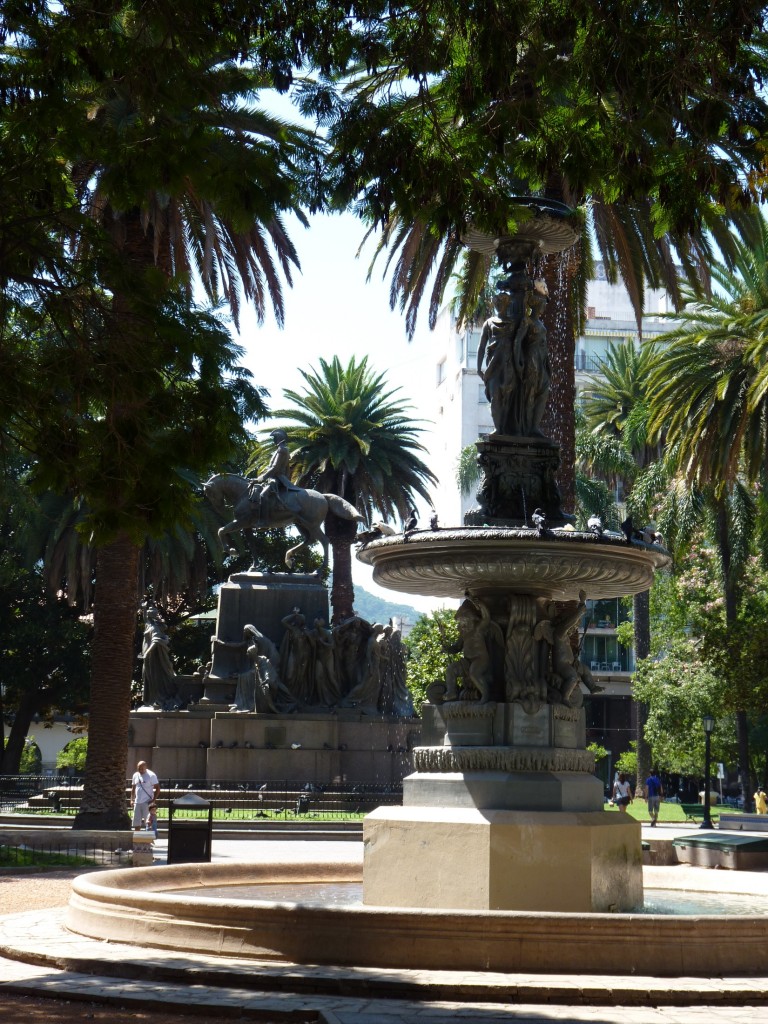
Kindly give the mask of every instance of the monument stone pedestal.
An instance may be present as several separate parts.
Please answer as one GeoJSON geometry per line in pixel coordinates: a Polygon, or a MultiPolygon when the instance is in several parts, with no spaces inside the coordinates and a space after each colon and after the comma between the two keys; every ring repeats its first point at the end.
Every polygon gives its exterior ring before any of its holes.
{"type": "Polygon", "coordinates": [[[204,695],[201,703],[222,711],[228,710],[234,695],[238,673],[242,668],[242,653],[228,644],[235,644],[243,640],[243,630],[246,624],[253,624],[278,646],[286,630],[281,621],[298,606],[310,626],[316,618],[329,621],[328,589],[317,574],[248,572],[232,575],[220,588],[215,640],[224,642],[213,644],[211,671],[206,678],[204,695]]]}

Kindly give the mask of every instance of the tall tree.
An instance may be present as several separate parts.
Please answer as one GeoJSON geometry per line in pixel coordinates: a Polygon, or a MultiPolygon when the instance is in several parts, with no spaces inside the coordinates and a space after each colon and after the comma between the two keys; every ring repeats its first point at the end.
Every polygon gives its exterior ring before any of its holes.
{"type": "MultiPolygon", "coordinates": [[[[293,421],[280,424],[287,434],[295,477],[301,485],[343,497],[361,511],[369,525],[375,513],[385,520],[398,517],[405,521],[417,496],[428,500],[427,486],[437,481],[418,454],[426,449],[418,442],[418,425],[408,417],[409,408],[397,398],[398,389],[388,390],[384,373],[376,373],[368,364],[367,357],[351,359],[345,367],[336,356],[329,362],[319,359],[319,371],[301,371],[307,386],[303,392],[286,390],[283,395],[292,404],[274,412],[273,417],[293,421]]],[[[357,524],[329,513],[325,526],[333,553],[333,574],[331,598],[334,619],[339,622],[353,613],[354,591],[351,566],[351,551],[357,524]]]]}
{"type": "MultiPolygon", "coordinates": [[[[591,379],[586,393],[584,411],[587,424],[595,436],[618,442],[630,458],[614,482],[620,485],[625,495],[629,493],[638,474],[661,456],[662,441],[651,443],[648,437],[648,379],[657,349],[651,342],[638,346],[631,338],[611,347],[599,367],[599,373],[591,379]]],[[[634,647],[637,660],[641,662],[651,655],[651,626],[649,592],[645,591],[633,596],[634,647]]],[[[633,695],[636,724],[637,783],[642,786],[650,771],[650,750],[644,733],[649,707],[633,695]]],[[[633,511],[647,515],[649,510],[635,500],[633,511]]]]}
{"type": "MultiPolygon", "coordinates": [[[[764,188],[762,140],[768,125],[768,108],[761,87],[766,61],[763,5],[752,1],[732,11],[691,0],[640,7],[631,0],[614,3],[491,0],[480,7],[434,0],[425,7],[398,8],[384,29],[388,52],[347,85],[343,99],[330,107],[326,82],[305,90],[304,110],[317,106],[331,123],[337,195],[343,204],[351,201],[372,232],[378,230],[391,280],[391,303],[402,307],[411,333],[420,303],[430,291],[430,320],[433,324],[455,266],[464,258],[465,312],[470,313],[487,276],[488,264],[479,254],[464,255],[460,239],[469,221],[493,235],[509,231],[528,214],[521,196],[535,193],[583,208],[582,223],[589,222],[611,279],[620,274],[641,316],[644,279],[678,294],[674,253],[689,273],[713,256],[708,231],[728,255],[731,243],[722,213],[741,223],[741,212],[764,188]]],[[[547,316],[553,377],[548,430],[561,445],[566,468],[573,465],[573,360],[576,330],[583,316],[584,285],[593,267],[588,231],[583,231],[580,245],[563,260],[549,259],[543,269],[552,298],[547,316]]],[[[572,478],[562,480],[567,505],[572,501],[572,478]]]]}
{"type": "MultiPolygon", "coordinates": [[[[744,485],[750,481],[759,486],[764,503],[766,476],[766,419],[768,415],[768,383],[765,324],[768,313],[768,224],[759,219],[759,243],[753,247],[738,242],[735,270],[716,262],[710,272],[720,291],[704,302],[689,294],[689,303],[678,315],[681,324],[664,336],[665,344],[651,377],[650,429],[665,429],[679,471],[686,484],[698,494],[711,528],[710,535],[719,553],[727,624],[735,626],[738,609],[738,596],[757,519],[752,490],[744,485]]],[[[748,721],[745,707],[736,710],[742,790],[746,800],[750,800],[748,721]]]]}
{"type": "Polygon", "coordinates": [[[46,137],[50,151],[69,174],[69,221],[75,236],[65,246],[80,289],[62,289],[22,306],[6,334],[15,372],[2,395],[4,419],[36,455],[34,476],[41,487],[82,497],[88,509],[82,527],[97,548],[89,746],[84,796],[76,827],[111,827],[125,824],[124,778],[140,547],[146,538],[188,517],[195,498],[178,465],[203,472],[227,457],[245,419],[264,410],[259,396],[237,364],[239,353],[222,322],[190,301],[193,271],[213,299],[225,298],[236,320],[241,296],[252,302],[261,318],[269,301],[282,319],[281,281],[298,261],[280,218],[285,210],[302,215],[298,164],[312,157],[312,138],[253,107],[254,89],[263,82],[257,61],[242,63],[235,58],[251,35],[229,21],[238,4],[225,9],[204,2],[181,18],[175,5],[158,3],[140,6],[116,1],[102,5],[38,5],[20,10],[10,67],[20,81],[26,73],[35,83],[22,104],[6,110],[5,130],[14,125],[28,137],[46,137]],[[219,18],[221,32],[211,34],[211,17],[219,18]]]}

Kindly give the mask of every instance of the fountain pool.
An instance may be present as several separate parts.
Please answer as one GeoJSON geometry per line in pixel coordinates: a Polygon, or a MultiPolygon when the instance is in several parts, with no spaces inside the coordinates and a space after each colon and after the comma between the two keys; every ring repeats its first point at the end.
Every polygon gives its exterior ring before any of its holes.
{"type": "Polygon", "coordinates": [[[125,869],[85,875],[75,880],[65,922],[69,930],[91,937],[142,946],[274,962],[385,968],[514,972],[612,973],[618,971],[663,976],[705,976],[741,974],[750,963],[759,971],[768,939],[768,914],[708,914],[702,906],[693,914],[644,913],[581,913],[431,909],[314,904],[299,895],[305,885],[362,886],[362,870],[358,862],[328,864],[309,860],[301,863],[218,864],[180,865],[125,869]],[[268,889],[270,899],[240,898],[237,886],[281,885],[281,890],[268,889]],[[231,890],[216,896],[202,891],[210,887],[231,890]]]}

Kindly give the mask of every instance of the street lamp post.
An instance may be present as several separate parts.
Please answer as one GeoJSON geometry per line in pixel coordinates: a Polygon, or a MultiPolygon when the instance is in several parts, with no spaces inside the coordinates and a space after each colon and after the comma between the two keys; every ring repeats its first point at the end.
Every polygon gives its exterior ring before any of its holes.
{"type": "Polygon", "coordinates": [[[705,735],[704,810],[702,823],[700,827],[703,829],[709,829],[713,828],[711,817],[711,796],[709,779],[711,766],[711,749],[710,745],[711,737],[715,722],[714,716],[709,715],[702,716],[702,725],[705,735]]]}

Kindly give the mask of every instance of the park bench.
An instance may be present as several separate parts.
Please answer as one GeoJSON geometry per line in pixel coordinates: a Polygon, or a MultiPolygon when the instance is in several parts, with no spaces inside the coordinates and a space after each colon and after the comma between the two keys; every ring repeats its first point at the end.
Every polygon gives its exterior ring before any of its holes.
{"type": "Polygon", "coordinates": [[[735,814],[726,813],[721,814],[719,820],[719,828],[722,830],[745,831],[755,831],[764,832],[768,831],[768,815],[761,815],[745,813],[735,814]]]}
{"type": "Polygon", "coordinates": [[[680,862],[704,867],[761,870],[768,866],[768,838],[749,836],[738,834],[725,835],[713,833],[680,836],[672,841],[680,862]]]}
{"type": "MultiPolygon", "coordinates": [[[[701,804],[697,803],[692,804],[686,803],[680,803],[680,806],[684,813],[686,820],[694,823],[703,821],[705,807],[701,804]]],[[[710,808],[710,818],[718,817],[718,813],[714,808],[710,808]]]]}

